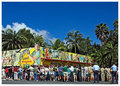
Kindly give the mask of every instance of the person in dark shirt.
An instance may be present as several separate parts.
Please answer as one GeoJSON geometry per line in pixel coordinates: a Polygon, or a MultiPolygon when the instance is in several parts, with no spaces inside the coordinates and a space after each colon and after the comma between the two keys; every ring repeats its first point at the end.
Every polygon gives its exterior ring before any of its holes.
{"type": "Polygon", "coordinates": [[[79,65],[78,74],[78,79],[80,83],[82,80],[82,76],[81,69],[81,65],[79,65]]]}
{"type": "Polygon", "coordinates": [[[12,78],[14,81],[14,66],[12,66],[12,78]]]}
{"type": "Polygon", "coordinates": [[[30,69],[27,69],[27,79],[29,82],[30,78],[30,69]]]}
{"type": "Polygon", "coordinates": [[[9,70],[9,79],[12,79],[12,67],[10,67],[9,70]]]}

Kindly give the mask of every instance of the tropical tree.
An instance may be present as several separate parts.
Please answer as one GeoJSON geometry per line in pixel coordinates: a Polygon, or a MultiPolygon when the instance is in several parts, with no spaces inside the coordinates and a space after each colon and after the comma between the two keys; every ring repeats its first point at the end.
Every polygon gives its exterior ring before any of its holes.
{"type": "Polygon", "coordinates": [[[54,43],[50,40],[49,39],[50,43],[50,46],[48,46],[52,49],[58,49],[61,43],[61,40],[60,39],[56,39],[54,43]]]}
{"type": "Polygon", "coordinates": [[[90,55],[92,46],[91,45],[92,40],[89,39],[89,35],[84,41],[85,41],[83,51],[85,55],[90,55]]]}
{"type": "Polygon", "coordinates": [[[28,43],[26,44],[24,44],[24,48],[33,47],[35,43],[33,34],[31,32],[29,29],[23,28],[24,29],[20,29],[18,32],[18,35],[21,36],[21,35],[26,37],[28,41],[28,43]]]}
{"type": "Polygon", "coordinates": [[[68,42],[66,42],[70,48],[76,50],[74,52],[76,53],[78,47],[79,50],[79,46],[78,42],[81,38],[82,40],[82,33],[81,35],[79,31],[75,31],[73,28],[73,31],[68,33],[66,38],[64,39],[68,42]]]}
{"type": "Polygon", "coordinates": [[[107,42],[105,46],[105,49],[106,53],[105,54],[109,61],[110,66],[113,62],[117,62],[115,63],[118,64],[118,20],[115,20],[114,24],[113,22],[114,28],[113,30],[110,30],[110,34],[108,38],[107,42]]]}
{"type": "Polygon", "coordinates": [[[118,19],[116,19],[113,24],[114,25],[114,29],[117,29],[118,27],[118,19]]]}
{"type": "Polygon", "coordinates": [[[110,66],[111,66],[114,61],[118,66],[118,22],[116,19],[114,23],[113,26],[114,24],[114,29],[106,32],[109,32],[109,36],[107,33],[107,39],[105,41],[104,46],[100,46],[100,50],[99,48],[97,49],[96,47],[95,52],[92,53],[91,56],[94,56],[96,61],[101,65],[110,66]]]}
{"type": "Polygon", "coordinates": [[[102,45],[104,45],[108,37],[109,33],[108,29],[110,29],[106,26],[107,25],[102,23],[96,26],[96,28],[95,33],[97,37],[101,42],[102,45]]]}
{"type": "Polygon", "coordinates": [[[26,37],[22,35],[18,35],[18,33],[15,33],[17,32],[10,29],[6,29],[8,30],[3,30],[2,33],[2,49],[5,50],[18,49],[19,48],[20,49],[24,47],[24,43],[25,44],[28,42],[26,37]]]}
{"type": "Polygon", "coordinates": [[[20,29],[18,32],[19,35],[22,35],[26,37],[28,41],[28,43],[24,45],[25,48],[32,47],[34,47],[34,44],[37,42],[40,46],[44,46],[44,44],[45,40],[43,39],[42,35],[39,35],[35,33],[32,33],[29,29],[23,28],[24,29],[20,29]]]}
{"type": "Polygon", "coordinates": [[[95,51],[95,52],[91,54],[92,58],[93,56],[95,60],[98,64],[99,65],[104,65],[105,64],[104,59],[104,55],[103,57],[104,53],[104,48],[102,47],[100,47],[100,49],[95,51]]]}
{"type": "Polygon", "coordinates": [[[105,65],[111,66],[113,62],[117,62],[115,63],[118,64],[118,46],[117,45],[113,45],[113,43],[109,42],[105,45],[105,49],[104,52],[105,50],[104,54],[104,58],[105,58],[107,59],[103,59],[107,62],[105,63],[109,63],[105,65]]]}
{"type": "Polygon", "coordinates": [[[63,43],[60,39],[56,39],[54,43],[50,40],[49,39],[50,43],[49,48],[56,50],[68,51],[67,50],[67,49],[64,42],[63,43]]]}

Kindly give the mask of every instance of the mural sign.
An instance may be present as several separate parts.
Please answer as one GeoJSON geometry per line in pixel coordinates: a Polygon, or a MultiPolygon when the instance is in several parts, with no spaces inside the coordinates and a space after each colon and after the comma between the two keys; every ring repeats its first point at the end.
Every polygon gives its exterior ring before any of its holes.
{"type": "MultiPolygon", "coordinates": [[[[28,52],[29,50],[31,55],[35,50],[34,48],[28,48],[26,49],[21,49],[15,50],[3,51],[2,54],[2,66],[19,66],[26,67],[34,64],[34,61],[29,57],[28,52]]],[[[94,59],[92,57],[78,54],[73,53],[69,52],[60,51],[47,48],[40,47],[40,54],[41,58],[53,59],[62,60],[71,61],[78,62],[91,63],[94,59]]],[[[41,64],[42,66],[42,61],[41,64]]]]}

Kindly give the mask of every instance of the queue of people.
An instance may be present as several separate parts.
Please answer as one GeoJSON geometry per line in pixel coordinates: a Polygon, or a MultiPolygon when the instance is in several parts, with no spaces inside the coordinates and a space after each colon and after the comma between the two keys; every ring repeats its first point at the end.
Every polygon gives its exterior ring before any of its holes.
{"type": "Polygon", "coordinates": [[[31,66],[27,68],[17,67],[19,66],[11,67],[3,67],[2,70],[2,79],[5,80],[29,80],[27,81],[31,80],[40,81],[46,80],[44,81],[60,81],[67,82],[69,81],[74,82],[81,81],[79,82],[83,81],[87,81],[89,82],[94,81],[95,84],[97,80],[97,83],[99,83],[99,81],[105,82],[108,81],[114,83],[114,81],[115,79],[117,84],[118,82],[118,73],[117,69],[118,70],[116,65],[114,63],[111,68],[107,67],[103,67],[102,65],[101,69],[97,64],[96,62],[95,65],[91,66],[93,65],[88,66],[88,65],[81,66],[80,64],[77,68],[77,66],[69,65],[70,66],[66,65],[54,65],[46,66],[48,65],[42,66],[36,66],[38,65],[31,66]]]}

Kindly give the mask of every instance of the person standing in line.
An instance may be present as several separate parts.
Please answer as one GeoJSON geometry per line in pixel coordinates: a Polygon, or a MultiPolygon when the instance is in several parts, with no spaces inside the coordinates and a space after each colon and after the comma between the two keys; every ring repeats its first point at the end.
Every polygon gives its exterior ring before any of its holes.
{"type": "Polygon", "coordinates": [[[93,79],[91,78],[92,76],[93,71],[92,68],[91,64],[88,68],[88,81],[91,81],[93,79]]]}
{"type": "Polygon", "coordinates": [[[33,69],[35,69],[31,66],[29,67],[30,73],[30,80],[33,80],[34,76],[33,69]]]}
{"type": "Polygon", "coordinates": [[[67,73],[68,71],[68,80],[70,80],[70,68],[69,70],[70,67],[68,65],[67,69],[68,67],[67,73]]]}
{"type": "Polygon", "coordinates": [[[74,79],[72,78],[74,78],[73,74],[74,70],[74,67],[72,66],[69,68],[70,72],[70,78],[73,83],[74,79]]]}
{"type": "Polygon", "coordinates": [[[84,80],[86,81],[87,80],[88,82],[88,69],[87,64],[84,68],[85,70],[84,75],[85,73],[85,77],[84,80]]]}
{"type": "Polygon", "coordinates": [[[30,78],[30,70],[31,69],[27,68],[27,79],[29,82],[30,78]]]}
{"type": "Polygon", "coordinates": [[[63,72],[62,73],[63,69],[62,65],[60,65],[59,70],[59,76],[60,82],[62,80],[63,72]]]}
{"type": "Polygon", "coordinates": [[[84,81],[84,65],[83,67],[82,65],[81,70],[82,81],[84,81]]]}
{"type": "Polygon", "coordinates": [[[9,77],[9,71],[7,65],[5,71],[6,75],[6,79],[10,78],[9,77]]]}
{"type": "Polygon", "coordinates": [[[110,71],[110,69],[107,65],[107,81],[110,81],[111,76],[110,71]]]}
{"type": "Polygon", "coordinates": [[[14,66],[12,66],[12,80],[14,80],[14,66]]]}
{"type": "MultiPolygon", "coordinates": [[[[45,79],[44,75],[45,77],[45,67],[43,65],[41,68],[41,76],[40,76],[42,81],[43,80],[45,79]]],[[[50,69],[49,68],[49,70],[50,70],[50,69]]]]}
{"type": "Polygon", "coordinates": [[[21,67],[21,65],[18,70],[19,72],[19,79],[22,80],[23,76],[23,74],[22,76],[23,71],[21,67]]]}
{"type": "Polygon", "coordinates": [[[3,66],[2,71],[2,79],[5,80],[6,80],[5,77],[6,76],[5,73],[5,68],[3,66]]]}
{"type": "Polygon", "coordinates": [[[81,65],[79,63],[78,74],[79,82],[83,81],[82,80],[82,76],[81,65]]]}
{"type": "Polygon", "coordinates": [[[107,69],[107,65],[104,70],[105,76],[105,82],[107,82],[107,71],[108,73],[107,69]]]}
{"type": "Polygon", "coordinates": [[[25,72],[24,79],[25,80],[27,80],[26,76],[27,77],[28,76],[27,72],[27,68],[24,68],[24,74],[25,72]]]}
{"type": "Polygon", "coordinates": [[[64,83],[66,78],[67,78],[67,83],[68,81],[68,71],[67,73],[68,69],[66,65],[63,67],[64,77],[64,83]]]}
{"type": "Polygon", "coordinates": [[[97,63],[96,61],[94,67],[93,65],[94,77],[94,84],[96,80],[95,76],[96,77],[97,75],[97,83],[99,83],[99,72],[100,68],[97,64],[97,63]]]}
{"type": "Polygon", "coordinates": [[[36,64],[34,64],[34,69],[33,70],[34,76],[34,80],[37,81],[39,81],[37,79],[37,75],[38,69],[36,64]]]}
{"type": "Polygon", "coordinates": [[[54,65],[53,70],[55,74],[55,81],[57,78],[58,73],[57,70],[57,65],[54,65]]]}
{"type": "Polygon", "coordinates": [[[49,81],[49,72],[50,70],[48,65],[47,69],[48,67],[47,77],[47,81],[49,81]]]}
{"type": "Polygon", "coordinates": [[[50,77],[50,81],[55,81],[55,77],[54,74],[55,76],[53,69],[53,68],[52,66],[49,72],[50,77]]]}
{"type": "Polygon", "coordinates": [[[38,72],[39,70],[38,75],[38,80],[40,80],[40,64],[38,67],[38,72]]]}
{"type": "Polygon", "coordinates": [[[12,67],[10,67],[9,70],[9,79],[12,80],[12,67]]]}
{"type": "Polygon", "coordinates": [[[83,80],[84,82],[86,78],[85,67],[86,66],[83,66],[83,80]]]}
{"type": "Polygon", "coordinates": [[[104,82],[105,80],[105,75],[104,70],[105,70],[103,66],[102,67],[100,70],[101,72],[101,81],[104,82]]]}
{"type": "Polygon", "coordinates": [[[117,74],[117,67],[114,62],[111,68],[112,70],[112,85],[114,82],[114,76],[117,84],[118,83],[117,74]]]}
{"type": "Polygon", "coordinates": [[[23,68],[23,79],[25,79],[25,68],[23,68]]]}
{"type": "Polygon", "coordinates": [[[48,70],[47,66],[45,64],[45,80],[47,80],[47,76],[48,70]]]}
{"type": "Polygon", "coordinates": [[[59,72],[58,66],[55,68],[57,68],[56,75],[56,80],[59,80],[59,76],[58,72],[59,72]]]}
{"type": "Polygon", "coordinates": [[[77,69],[75,65],[74,67],[74,73],[73,71],[74,78],[74,82],[77,81],[77,69]]]}
{"type": "Polygon", "coordinates": [[[14,80],[18,80],[18,67],[16,65],[14,68],[14,80]]]}
{"type": "Polygon", "coordinates": [[[91,81],[95,80],[94,79],[94,76],[93,67],[91,67],[91,72],[92,70],[91,75],[91,81]]]}

